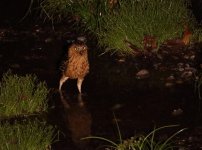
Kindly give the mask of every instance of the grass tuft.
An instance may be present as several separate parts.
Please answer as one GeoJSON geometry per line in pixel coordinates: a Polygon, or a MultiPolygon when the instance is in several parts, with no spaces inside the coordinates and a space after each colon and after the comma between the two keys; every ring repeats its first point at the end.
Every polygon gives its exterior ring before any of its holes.
{"type": "Polygon", "coordinates": [[[48,125],[44,122],[40,122],[37,120],[33,121],[24,121],[20,123],[16,122],[13,124],[8,123],[8,122],[0,124],[0,136],[1,150],[48,150],[52,147],[50,147],[53,142],[53,139],[54,129],[52,126],[48,125]]]}
{"type": "Polygon", "coordinates": [[[125,39],[134,45],[140,50],[144,50],[144,46],[143,41],[145,36],[154,37],[157,44],[157,50],[161,44],[167,40],[177,38],[181,38],[182,34],[184,30],[184,25],[188,24],[192,24],[194,20],[191,12],[187,9],[188,5],[185,0],[139,0],[130,0],[128,1],[120,1],[120,7],[118,12],[108,15],[103,18],[104,22],[103,27],[99,33],[98,38],[99,44],[110,48],[112,51],[117,50],[115,51],[128,54],[133,53],[134,48],[133,50],[125,43],[125,39]]]}
{"type": "Polygon", "coordinates": [[[34,113],[39,113],[45,111],[47,111],[47,98],[48,90],[46,85],[45,82],[40,82],[38,81],[36,76],[32,75],[20,76],[8,72],[3,75],[3,76],[2,80],[0,84],[0,116],[3,117],[13,117],[21,115],[28,115],[34,113]]]}
{"type": "MultiPolygon", "coordinates": [[[[195,30],[195,26],[196,22],[191,12],[188,8],[190,7],[190,0],[121,0],[116,1],[112,6],[109,2],[109,0],[78,0],[74,1],[70,0],[46,0],[41,3],[42,9],[46,16],[53,21],[60,21],[71,16],[75,19],[77,23],[80,22],[83,24],[78,27],[90,32],[97,36],[99,46],[104,47],[105,52],[119,53],[124,54],[134,54],[134,47],[140,51],[145,49],[144,41],[145,37],[150,37],[154,39],[154,49],[158,50],[161,44],[170,39],[178,38],[182,38],[184,30],[184,26],[189,26],[190,30],[195,30]],[[132,49],[126,42],[127,40],[132,45],[132,49]]],[[[199,31],[193,31],[195,37],[202,38],[198,36],[199,31]]]]}
{"type": "MultiPolygon", "coordinates": [[[[106,149],[113,150],[174,150],[176,147],[173,142],[172,139],[177,135],[185,130],[186,129],[182,129],[176,132],[166,139],[167,140],[157,141],[155,139],[155,135],[158,131],[167,128],[176,127],[179,125],[168,125],[170,126],[165,126],[158,128],[155,129],[151,132],[145,136],[145,135],[134,136],[129,139],[125,140],[119,139],[120,141],[120,143],[118,144],[110,140],[103,137],[92,136],[84,138],[82,138],[83,140],[88,139],[96,139],[104,141],[110,144],[104,147],[108,148],[106,149]]],[[[122,136],[118,135],[120,136],[119,138],[122,136]]],[[[119,133],[120,135],[120,130],[119,133]]]]}

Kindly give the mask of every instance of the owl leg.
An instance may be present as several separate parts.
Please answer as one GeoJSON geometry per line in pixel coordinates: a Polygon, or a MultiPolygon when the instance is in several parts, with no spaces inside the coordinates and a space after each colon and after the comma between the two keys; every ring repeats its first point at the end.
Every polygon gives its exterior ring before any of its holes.
{"type": "Polygon", "coordinates": [[[67,77],[64,75],[63,75],[60,80],[59,85],[59,91],[61,91],[61,88],[65,81],[68,80],[69,77],[67,77]]]}
{"type": "Polygon", "coordinates": [[[79,93],[81,93],[81,89],[82,83],[84,79],[85,78],[78,78],[77,81],[77,87],[79,91],[79,93]]]}

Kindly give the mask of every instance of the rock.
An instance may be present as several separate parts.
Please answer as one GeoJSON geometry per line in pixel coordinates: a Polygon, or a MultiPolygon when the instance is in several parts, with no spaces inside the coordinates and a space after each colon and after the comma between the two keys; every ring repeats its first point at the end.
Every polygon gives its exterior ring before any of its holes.
{"type": "Polygon", "coordinates": [[[168,81],[172,81],[176,79],[175,78],[174,75],[171,75],[165,79],[168,81]]]}
{"type": "Polygon", "coordinates": [[[50,43],[54,40],[51,38],[46,38],[45,41],[45,43],[50,43]]]}
{"type": "Polygon", "coordinates": [[[181,74],[181,78],[187,79],[191,77],[192,77],[193,73],[192,71],[185,71],[181,74]]]}
{"type": "Polygon", "coordinates": [[[175,83],[178,84],[182,84],[183,82],[183,81],[179,79],[178,81],[177,79],[175,83]]]}
{"type": "Polygon", "coordinates": [[[173,117],[174,116],[178,116],[183,114],[183,110],[180,108],[176,109],[175,108],[172,112],[173,117]]]}
{"type": "Polygon", "coordinates": [[[174,86],[174,83],[170,82],[166,82],[165,85],[165,87],[170,87],[174,86]]]}
{"type": "Polygon", "coordinates": [[[139,79],[144,79],[149,77],[150,75],[149,71],[145,69],[144,69],[140,70],[140,71],[136,73],[136,78],[139,79]]]}
{"type": "Polygon", "coordinates": [[[114,107],[113,105],[111,109],[113,110],[117,110],[123,107],[123,105],[121,104],[115,104],[114,107]]]}

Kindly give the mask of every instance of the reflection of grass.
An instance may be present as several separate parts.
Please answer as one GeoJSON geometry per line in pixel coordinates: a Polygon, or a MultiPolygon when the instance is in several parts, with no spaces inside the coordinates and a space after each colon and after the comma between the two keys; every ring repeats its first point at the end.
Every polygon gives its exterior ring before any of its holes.
{"type": "Polygon", "coordinates": [[[46,111],[47,109],[47,98],[48,91],[46,86],[44,82],[37,82],[37,80],[36,76],[30,75],[22,76],[12,75],[11,73],[7,73],[3,75],[3,77],[0,88],[0,116],[3,117],[8,117],[22,115],[30,114],[30,113],[46,111]]]}
{"type": "Polygon", "coordinates": [[[44,123],[42,123],[38,121],[23,121],[23,122],[19,124],[17,122],[13,124],[5,123],[0,125],[0,142],[1,144],[0,149],[3,150],[47,150],[49,149],[51,144],[53,141],[53,134],[54,130],[53,127],[49,126],[48,126],[44,123]]]}
{"type": "Polygon", "coordinates": [[[145,136],[143,135],[131,137],[130,139],[124,140],[123,141],[119,128],[117,123],[117,125],[119,136],[119,141],[120,143],[118,144],[108,139],[101,137],[94,136],[83,138],[82,138],[83,140],[88,139],[96,139],[104,141],[109,143],[109,145],[103,147],[107,147],[110,150],[174,150],[175,145],[174,147],[172,140],[175,136],[185,130],[186,129],[182,129],[176,132],[165,140],[163,141],[155,141],[155,134],[160,130],[167,128],[175,127],[178,125],[173,125],[165,126],[158,128],[155,129],[151,132],[145,136]]]}

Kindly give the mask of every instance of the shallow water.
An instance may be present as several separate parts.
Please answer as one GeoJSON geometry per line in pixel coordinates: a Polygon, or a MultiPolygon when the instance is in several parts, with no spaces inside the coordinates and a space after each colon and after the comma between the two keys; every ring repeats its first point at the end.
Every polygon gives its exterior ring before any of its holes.
{"type": "MultiPolygon", "coordinates": [[[[57,126],[61,130],[60,141],[52,145],[54,150],[70,150],[83,149],[90,150],[107,143],[98,140],[82,141],[78,139],[92,135],[108,138],[118,143],[118,135],[116,121],[117,120],[123,139],[136,135],[144,133],[149,133],[155,126],[159,127],[167,125],[179,124],[179,127],[163,131],[158,138],[163,139],[177,130],[185,127],[189,129],[185,131],[176,138],[176,144],[187,149],[201,149],[202,145],[202,132],[201,128],[202,122],[199,101],[197,95],[194,91],[194,84],[193,80],[184,81],[182,84],[175,84],[170,87],[165,87],[165,81],[162,77],[169,77],[171,73],[154,71],[151,65],[152,60],[144,59],[131,60],[131,58],[122,63],[116,60],[120,60],[114,56],[98,56],[95,51],[94,43],[90,41],[88,43],[91,51],[89,57],[91,64],[90,74],[85,79],[83,85],[83,94],[79,96],[76,86],[76,80],[68,80],[64,85],[62,89],[62,98],[58,90],[58,82],[61,74],[59,67],[67,46],[67,39],[72,39],[78,35],[68,32],[68,29],[61,27],[56,28],[56,32],[52,32],[51,27],[34,26],[24,29],[1,28],[0,53],[0,60],[1,66],[0,73],[1,75],[10,68],[14,73],[23,74],[34,73],[42,80],[46,81],[51,92],[49,96],[50,102],[50,108],[49,120],[52,124],[57,126]],[[138,80],[135,75],[137,71],[146,67],[151,74],[148,78],[138,80]]],[[[193,66],[199,63],[191,63],[193,66]]],[[[174,64],[169,66],[176,66],[174,64]]]]}

